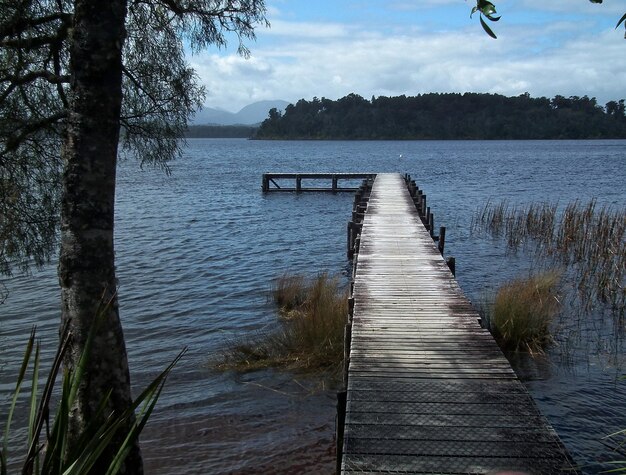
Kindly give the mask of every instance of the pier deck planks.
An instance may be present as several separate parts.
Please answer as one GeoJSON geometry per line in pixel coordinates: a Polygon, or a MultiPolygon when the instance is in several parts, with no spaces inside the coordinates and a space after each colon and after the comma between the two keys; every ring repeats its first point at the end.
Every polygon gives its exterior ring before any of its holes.
{"type": "Polygon", "coordinates": [[[540,413],[487,330],[480,327],[477,314],[463,294],[421,221],[401,175],[378,173],[372,190],[362,228],[353,291],[354,305],[348,374],[346,416],[341,470],[343,474],[366,473],[494,473],[500,470],[518,470],[531,474],[576,473],[571,460],[555,432],[540,413]]]}

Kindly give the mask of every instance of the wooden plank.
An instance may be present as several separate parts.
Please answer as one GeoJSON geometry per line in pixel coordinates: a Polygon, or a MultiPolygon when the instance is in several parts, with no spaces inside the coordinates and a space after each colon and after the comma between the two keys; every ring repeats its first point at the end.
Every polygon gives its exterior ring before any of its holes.
{"type": "Polygon", "coordinates": [[[352,186],[338,186],[339,180],[358,180],[373,179],[376,174],[370,173],[264,173],[262,176],[262,188],[263,192],[352,192],[358,191],[358,187],[352,186]],[[327,186],[302,186],[302,180],[314,181],[316,182],[322,180],[329,182],[327,186]],[[284,180],[289,180],[294,182],[293,186],[285,186],[284,180]],[[274,186],[270,187],[271,182],[274,186]],[[279,183],[282,179],[284,181],[279,183]]]}
{"type": "Polygon", "coordinates": [[[489,333],[479,325],[479,317],[463,293],[422,222],[401,177],[394,174],[378,174],[372,188],[361,231],[352,296],[354,300],[347,380],[347,398],[341,473],[488,473],[500,470],[518,470],[530,473],[575,473],[571,459],[554,431],[541,414],[489,333]]]}

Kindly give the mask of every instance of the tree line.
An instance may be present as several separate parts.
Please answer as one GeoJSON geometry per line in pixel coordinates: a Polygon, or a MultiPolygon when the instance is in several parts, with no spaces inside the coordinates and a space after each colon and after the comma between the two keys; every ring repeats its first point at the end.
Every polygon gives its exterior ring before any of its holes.
{"type": "Polygon", "coordinates": [[[356,94],[350,94],[338,100],[314,97],[310,102],[302,98],[295,104],[288,105],[283,114],[275,109],[269,110],[269,116],[260,126],[254,137],[260,139],[491,139],[581,139],[626,138],[626,119],[624,99],[608,102],[604,107],[598,104],[596,98],[558,95],[551,99],[545,97],[533,98],[527,93],[514,97],[483,93],[429,93],[415,96],[377,97],[368,100],[356,94]]]}

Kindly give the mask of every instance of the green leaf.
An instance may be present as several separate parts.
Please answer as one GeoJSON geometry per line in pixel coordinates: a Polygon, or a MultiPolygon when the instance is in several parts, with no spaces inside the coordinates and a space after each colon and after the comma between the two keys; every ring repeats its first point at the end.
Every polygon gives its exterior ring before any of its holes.
{"type": "Polygon", "coordinates": [[[143,403],[143,407],[138,415],[140,419],[139,422],[135,421],[132,428],[107,471],[107,475],[113,475],[118,472],[121,465],[131,448],[133,443],[142,431],[150,416],[158,400],[164,385],[169,374],[174,367],[187,352],[186,346],[175,358],[170,364],[139,396],[135,401],[129,411],[134,411],[139,405],[143,403]]]}
{"type": "MultiPolygon", "coordinates": [[[[617,29],[620,25],[621,24],[626,21],[626,12],[617,23],[615,28],[617,29]]],[[[625,25],[626,27],[626,24],[625,25]]]]}
{"type": "Polygon", "coordinates": [[[37,415],[32,433],[32,437],[24,465],[23,473],[31,473],[33,464],[38,460],[38,454],[41,449],[38,443],[43,426],[48,417],[50,401],[57,375],[61,365],[64,354],[68,350],[70,337],[67,325],[65,325],[62,334],[62,341],[58,348],[44,388],[37,413],[37,415]]]}
{"type": "Polygon", "coordinates": [[[0,468],[2,475],[6,475],[6,470],[8,446],[8,442],[11,423],[18,397],[20,393],[22,384],[24,380],[27,368],[30,361],[35,340],[35,328],[33,327],[29,338],[24,356],[14,391],[11,405],[8,413],[2,450],[0,452],[0,468]]]}
{"type": "Polygon", "coordinates": [[[496,9],[494,4],[488,1],[484,0],[480,0],[478,3],[478,7],[483,14],[488,17],[496,13],[496,9]]]}
{"type": "MultiPolygon", "coordinates": [[[[30,404],[28,426],[28,444],[31,445],[38,435],[35,433],[37,417],[37,407],[38,385],[40,361],[40,345],[38,341],[36,346],[33,367],[30,404]]],[[[40,473],[39,468],[39,461],[38,457],[35,461],[34,473],[40,473]]]]}
{"type": "Polygon", "coordinates": [[[494,39],[497,39],[497,37],[491,29],[486,23],[481,16],[480,18],[480,22],[483,28],[488,35],[494,39]]]}
{"type": "Polygon", "coordinates": [[[478,7],[476,6],[475,5],[472,9],[472,10],[470,14],[470,18],[472,18],[473,14],[477,12],[478,11],[478,7]]]}

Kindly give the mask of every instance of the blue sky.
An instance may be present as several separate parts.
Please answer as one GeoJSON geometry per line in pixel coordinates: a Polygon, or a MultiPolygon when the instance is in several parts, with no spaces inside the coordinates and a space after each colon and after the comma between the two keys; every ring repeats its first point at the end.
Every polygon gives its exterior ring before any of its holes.
{"type": "Polygon", "coordinates": [[[252,55],[247,59],[238,56],[236,39],[223,50],[209,50],[189,58],[207,90],[206,105],[235,112],[247,104],[262,100],[281,99],[294,102],[301,98],[325,97],[335,99],[353,92],[369,99],[374,96],[412,95],[431,92],[484,92],[517,95],[528,91],[532,96],[574,95],[596,97],[601,105],[612,99],[626,98],[626,43],[623,26],[616,30],[614,26],[626,10],[626,0],[605,0],[601,6],[585,0],[493,0],[503,18],[498,23],[490,23],[499,38],[494,41],[483,32],[477,16],[469,18],[473,0],[266,0],[271,28],[257,27],[257,41],[248,43],[252,55]]]}

